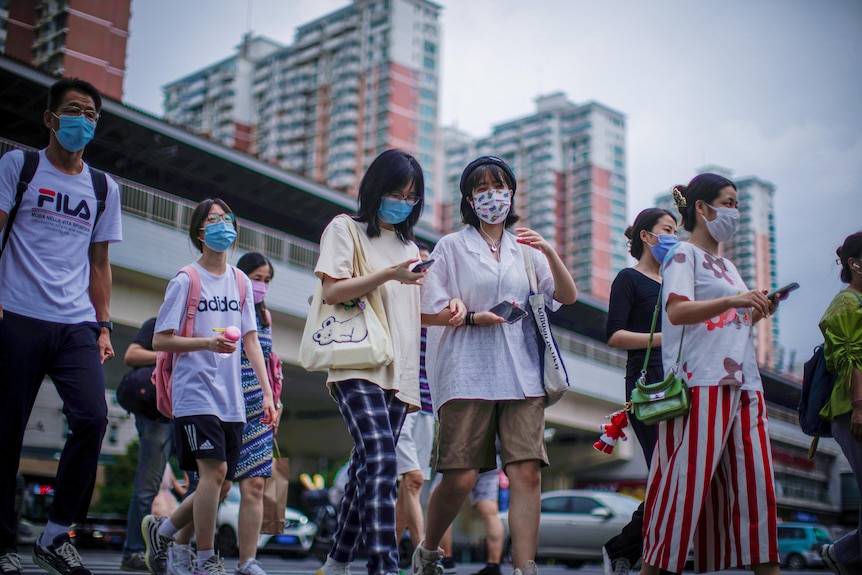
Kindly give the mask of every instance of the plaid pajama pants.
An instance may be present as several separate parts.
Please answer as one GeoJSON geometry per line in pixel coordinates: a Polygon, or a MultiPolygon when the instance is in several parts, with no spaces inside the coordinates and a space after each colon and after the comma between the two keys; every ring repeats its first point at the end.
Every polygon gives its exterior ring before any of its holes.
{"type": "Polygon", "coordinates": [[[765,403],[762,392],[743,391],[737,387],[724,385],[716,387],[691,387],[692,409],[687,416],[659,423],[657,442],[650,471],[644,517],[644,562],[673,572],[682,573],[688,549],[694,544],[696,572],[715,571],[747,565],[778,562],[776,501],[765,403]]]}
{"type": "Polygon", "coordinates": [[[364,538],[368,556],[368,575],[384,575],[398,572],[398,548],[395,532],[395,513],[397,468],[396,443],[407,412],[407,404],[396,398],[393,390],[385,390],[368,381],[355,379],[334,383],[332,389],[339,408],[355,444],[348,466],[348,480],[338,513],[338,526],[329,556],[340,562],[349,563],[353,561],[360,537],[364,538]]]}

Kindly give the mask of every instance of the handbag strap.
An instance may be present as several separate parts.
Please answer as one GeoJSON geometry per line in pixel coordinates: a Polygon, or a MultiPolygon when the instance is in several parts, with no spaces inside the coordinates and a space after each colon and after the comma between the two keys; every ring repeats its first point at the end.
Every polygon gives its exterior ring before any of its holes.
{"type": "Polygon", "coordinates": [[[524,244],[520,244],[525,261],[525,268],[527,273],[531,294],[538,294],[537,277],[531,251],[532,249],[524,244]]]}
{"type": "Polygon", "coordinates": [[[349,216],[345,214],[341,214],[336,217],[345,219],[352,238],[354,243],[354,277],[362,276],[367,274],[369,268],[359,233],[358,227],[355,221],[349,216]]]}
{"type": "MultiPolygon", "coordinates": [[[[651,325],[648,344],[642,369],[639,377],[643,380],[646,376],[650,353],[652,348],[654,335],[661,303],[662,297],[663,284],[659,290],[653,315],[651,325]]],[[[684,336],[685,326],[683,326],[679,347],[673,371],[676,372],[680,362],[682,346],[684,336]]]]}

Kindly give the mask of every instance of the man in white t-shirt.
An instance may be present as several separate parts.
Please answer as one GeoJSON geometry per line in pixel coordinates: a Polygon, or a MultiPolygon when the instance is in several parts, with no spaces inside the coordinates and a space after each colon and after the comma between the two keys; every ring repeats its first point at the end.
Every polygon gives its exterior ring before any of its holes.
{"type": "Polygon", "coordinates": [[[94,488],[99,454],[107,422],[103,362],[113,358],[109,312],[111,281],[108,243],[122,240],[120,196],[116,182],[91,168],[81,159],[86,145],[92,139],[101,109],[101,95],[90,83],[76,79],[62,79],[51,86],[43,121],[50,133],[49,145],[25,162],[26,154],[18,149],[0,157],[0,225],[4,245],[0,260],[0,438],[0,565],[3,575],[19,575],[22,569],[15,545],[16,519],[14,507],[17,469],[27,422],[44,376],[49,374],[63,402],[69,433],[58,466],[53,504],[45,530],[34,545],[33,562],[53,575],[90,575],[90,571],[84,568],[68,534],[71,525],[85,520],[94,488]],[[35,162],[35,170],[22,180],[22,168],[35,162]],[[19,181],[30,181],[19,190],[19,181]]]}

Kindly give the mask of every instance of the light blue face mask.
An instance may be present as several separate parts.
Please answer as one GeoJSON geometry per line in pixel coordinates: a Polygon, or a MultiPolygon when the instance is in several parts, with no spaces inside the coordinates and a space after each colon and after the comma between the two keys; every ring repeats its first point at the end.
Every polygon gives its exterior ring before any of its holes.
{"type": "Polygon", "coordinates": [[[406,202],[392,198],[384,197],[378,211],[378,216],[385,222],[392,225],[396,225],[402,223],[409,217],[413,210],[414,206],[412,203],[406,202]]]}
{"type": "Polygon", "coordinates": [[[218,252],[223,252],[230,248],[236,238],[237,234],[232,223],[221,221],[216,223],[205,226],[205,236],[204,243],[212,250],[218,252]]]}
{"type": "Polygon", "coordinates": [[[59,119],[59,129],[54,131],[58,141],[64,149],[72,153],[77,152],[85,147],[92,139],[94,135],[96,124],[88,119],[83,115],[77,116],[59,115],[55,114],[53,115],[59,119]]]}
{"type": "Polygon", "coordinates": [[[673,234],[655,234],[651,232],[647,232],[657,238],[658,242],[656,245],[650,245],[648,244],[655,260],[661,265],[672,247],[679,243],[679,240],[677,236],[673,234]]]}

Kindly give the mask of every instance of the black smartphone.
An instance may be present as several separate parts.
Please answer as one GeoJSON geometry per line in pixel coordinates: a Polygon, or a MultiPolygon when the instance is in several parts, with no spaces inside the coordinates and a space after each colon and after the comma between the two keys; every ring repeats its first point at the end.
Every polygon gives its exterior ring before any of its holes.
{"type": "Polygon", "coordinates": [[[506,301],[503,301],[493,307],[489,311],[503,318],[507,323],[513,323],[522,319],[527,315],[526,311],[510,302],[506,301]]]}
{"type": "Polygon", "coordinates": [[[774,304],[787,298],[789,293],[799,288],[799,283],[794,282],[775,290],[767,295],[767,298],[771,300],[774,304]]]}
{"type": "Polygon", "coordinates": [[[434,263],[435,259],[430,259],[423,262],[417,264],[410,270],[415,273],[418,273],[427,269],[434,263]]]}

